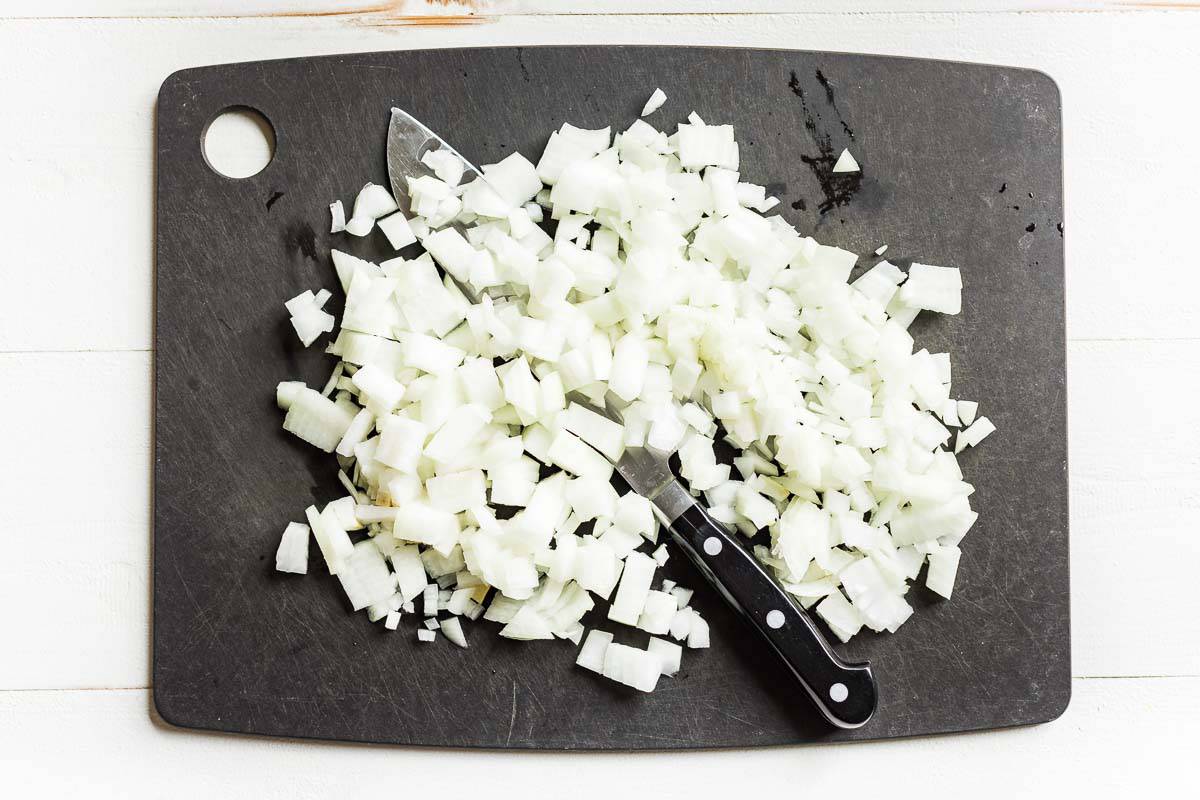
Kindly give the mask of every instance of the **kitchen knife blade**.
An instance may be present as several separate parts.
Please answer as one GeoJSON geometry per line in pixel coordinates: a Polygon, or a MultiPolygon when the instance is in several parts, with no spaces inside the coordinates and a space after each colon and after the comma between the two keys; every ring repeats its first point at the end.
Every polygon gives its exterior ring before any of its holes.
{"type": "Polygon", "coordinates": [[[393,107],[387,135],[386,154],[389,181],[394,197],[406,214],[410,214],[407,177],[436,176],[432,169],[420,160],[428,151],[441,149],[448,151],[460,159],[465,167],[464,180],[469,180],[473,177],[482,178],[482,174],[471,162],[464,158],[449,144],[419,121],[401,109],[393,107]]]}

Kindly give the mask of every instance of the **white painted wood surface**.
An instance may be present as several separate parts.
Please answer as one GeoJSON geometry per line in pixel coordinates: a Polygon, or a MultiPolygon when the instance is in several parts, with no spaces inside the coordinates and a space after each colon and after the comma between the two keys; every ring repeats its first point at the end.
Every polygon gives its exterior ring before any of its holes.
{"type": "Polygon", "coordinates": [[[402,18],[474,16],[480,18],[539,15],[579,15],[716,14],[727,15],[821,13],[906,12],[1088,11],[1148,7],[1168,4],[1114,0],[851,0],[662,0],[494,0],[199,0],[10,0],[9,17],[42,18],[187,18],[204,16],[232,18],[317,15],[394,17],[402,18]]]}
{"type": "Polygon", "coordinates": [[[811,797],[960,798],[976,800],[1053,797],[1056,791],[1072,791],[1063,797],[1186,797],[1195,784],[1173,785],[1172,778],[1182,774],[1200,735],[1200,704],[1193,680],[1173,678],[1114,681],[1077,680],[1071,711],[1057,723],[1033,728],[913,740],[835,746],[661,754],[566,754],[431,750],[273,740],[176,731],[149,722],[147,691],[0,693],[0,777],[9,797],[224,799],[238,797],[287,800],[381,797],[405,800],[426,797],[546,798],[564,796],[576,800],[702,800],[743,796],[811,797]]]}
{"type": "Polygon", "coordinates": [[[703,798],[753,788],[841,791],[851,777],[862,790],[937,797],[961,789],[976,797],[1039,796],[1081,785],[1103,797],[1168,787],[1181,778],[1200,725],[1200,632],[1190,571],[1200,559],[1200,429],[1188,404],[1200,389],[1200,271],[1193,241],[1200,196],[1199,109],[1186,95],[1200,70],[1200,13],[1183,7],[1134,9],[1125,3],[940,0],[754,0],[600,0],[596,2],[382,3],[328,0],[10,0],[0,8],[0,212],[4,236],[0,321],[0,544],[0,792],[7,796],[176,796],[319,797],[335,791],[409,793],[420,787],[485,787],[490,797],[524,797],[535,780],[585,798],[632,790],[636,796],[703,798]],[[148,701],[153,105],[159,82],[174,69],[208,63],[393,48],[608,42],[721,44],[873,52],[1030,66],[1049,72],[1063,89],[1065,118],[1073,612],[1075,699],[1062,720],[1035,729],[881,744],[721,753],[624,756],[506,755],[282,742],[171,731],[151,720],[148,701]]]}

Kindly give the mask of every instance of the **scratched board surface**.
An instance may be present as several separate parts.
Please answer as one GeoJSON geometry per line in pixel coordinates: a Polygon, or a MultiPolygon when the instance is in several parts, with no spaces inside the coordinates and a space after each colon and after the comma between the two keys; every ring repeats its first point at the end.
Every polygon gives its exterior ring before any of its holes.
{"type": "Polygon", "coordinates": [[[1063,712],[1070,692],[1060,99],[1053,81],[1034,71],[942,62],[809,52],[663,47],[553,47],[380,53],[205,67],[175,73],[164,82],[158,102],[154,645],[154,698],[159,715],[175,725],[234,732],[427,745],[584,749],[652,749],[740,746],[916,735],[1044,722],[1063,712]],[[576,649],[566,641],[521,644],[501,639],[490,622],[468,625],[469,649],[415,643],[416,617],[406,616],[395,634],[351,611],[313,548],[308,576],[278,575],[272,569],[279,533],[309,505],[341,496],[330,458],[281,431],[272,392],[284,378],[321,386],[334,362],[318,347],[300,349],[281,303],[304,289],[337,288],[328,253],[333,246],[373,259],[390,255],[378,232],[363,240],[328,235],[328,202],[351,198],[367,179],[386,184],[384,146],[389,107],[403,106],[477,163],[491,163],[515,149],[536,161],[550,131],[567,121],[583,127],[628,126],[656,85],[670,98],[649,121],[672,127],[694,110],[708,122],[736,124],[743,180],[766,184],[785,218],[821,241],[868,255],[885,242],[889,259],[958,266],[965,276],[963,315],[917,320],[918,346],[953,353],[955,395],[979,401],[1000,432],[960,458],[981,518],[966,540],[954,601],[940,601],[919,584],[909,594],[917,613],[895,636],[864,634],[839,649],[848,659],[872,661],[882,694],[876,719],[857,732],[832,731],[822,723],[789,676],[676,552],[665,574],[697,590],[694,604],[712,624],[712,648],[685,653],[682,671],[649,696],[572,667],[576,649]],[[265,171],[243,181],[220,177],[208,167],[198,147],[207,122],[229,105],[255,107],[273,123],[278,151],[265,171]],[[834,176],[830,169],[844,146],[862,163],[862,175],[834,176]]]}

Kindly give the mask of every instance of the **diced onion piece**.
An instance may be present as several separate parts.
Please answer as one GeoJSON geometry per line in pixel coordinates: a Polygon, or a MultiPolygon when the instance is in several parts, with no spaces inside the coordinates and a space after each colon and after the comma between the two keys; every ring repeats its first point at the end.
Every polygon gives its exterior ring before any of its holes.
{"type": "Polygon", "coordinates": [[[358,194],[353,205],[352,218],[376,220],[398,211],[398,206],[388,189],[380,185],[372,183],[367,183],[358,194]]]}
{"type": "Polygon", "coordinates": [[[651,637],[647,646],[647,652],[657,655],[662,665],[662,675],[667,676],[673,676],[677,674],[680,668],[682,655],[682,647],[670,641],[656,637],[651,637]]]}
{"type": "Polygon", "coordinates": [[[547,452],[547,457],[550,462],[579,477],[608,480],[614,470],[611,463],[581,440],[566,430],[562,430],[554,438],[547,452]]]}
{"type": "Polygon", "coordinates": [[[860,171],[860,165],[848,149],[843,149],[832,169],[832,173],[851,173],[860,171]]]}
{"type": "Polygon", "coordinates": [[[995,426],[986,416],[982,416],[977,419],[967,428],[958,433],[955,444],[955,454],[969,446],[976,446],[985,438],[996,430],[995,426]]]}
{"type": "Polygon", "coordinates": [[[967,426],[971,425],[975,420],[978,410],[978,403],[974,401],[961,400],[957,401],[958,407],[957,412],[962,425],[967,426]]]}
{"type": "Polygon", "coordinates": [[[338,572],[338,577],[353,607],[357,611],[370,605],[383,602],[393,594],[395,586],[394,580],[380,552],[371,541],[363,541],[353,546],[352,552],[347,556],[338,572]]]}
{"type": "Polygon", "coordinates": [[[400,250],[417,241],[417,237],[413,232],[405,215],[401,211],[397,211],[377,221],[378,227],[385,235],[394,250],[400,250]]]}
{"type": "Polygon", "coordinates": [[[695,649],[709,648],[710,644],[709,627],[707,622],[697,613],[693,611],[693,615],[686,642],[688,648],[695,649]]]}
{"type": "Polygon", "coordinates": [[[438,509],[419,501],[412,501],[401,507],[397,512],[393,526],[393,534],[396,538],[410,542],[429,545],[444,555],[449,553],[457,542],[460,529],[460,524],[455,514],[438,509]]]}
{"type": "Polygon", "coordinates": [[[817,614],[828,624],[830,628],[841,641],[846,642],[860,630],[863,624],[862,619],[855,607],[849,602],[841,592],[833,592],[825,597],[816,607],[817,614]]]}
{"type": "Polygon", "coordinates": [[[453,616],[439,622],[440,629],[446,639],[461,648],[466,649],[468,645],[458,616],[453,616]]]}
{"type": "Polygon", "coordinates": [[[961,310],[961,293],[962,285],[961,274],[959,269],[914,263],[909,270],[908,278],[899,290],[898,299],[908,307],[930,310],[950,315],[957,315],[961,310]]]}
{"type": "Polygon", "coordinates": [[[604,677],[632,687],[644,692],[652,692],[657,684],[658,680],[662,673],[662,663],[659,656],[648,651],[612,642],[605,648],[602,672],[604,677]]]}
{"type": "Polygon", "coordinates": [[[641,629],[653,634],[667,634],[678,607],[674,596],[666,592],[651,590],[647,594],[642,612],[637,625],[641,629]]]}
{"type": "Polygon", "coordinates": [[[308,540],[310,530],[309,526],[299,523],[289,522],[282,535],[276,554],[276,571],[300,574],[307,574],[308,540]]]}
{"type": "Polygon", "coordinates": [[[634,626],[638,624],[646,602],[655,570],[657,566],[653,560],[644,554],[634,551],[626,558],[623,572],[618,586],[616,595],[608,611],[608,618],[626,625],[634,626]]]}
{"type": "Polygon", "coordinates": [[[587,634],[575,663],[580,666],[599,674],[603,672],[605,652],[613,640],[613,634],[599,629],[591,629],[587,634]]]}
{"type": "Polygon", "coordinates": [[[522,605],[512,618],[499,633],[503,637],[525,641],[537,639],[549,639],[554,637],[548,620],[534,607],[527,605],[522,605]]]}
{"type": "Polygon", "coordinates": [[[417,638],[419,642],[433,642],[436,638],[436,631],[423,628],[417,629],[417,638]]]}
{"type": "Polygon", "coordinates": [[[708,166],[713,166],[734,170],[738,168],[738,146],[734,139],[734,131],[732,125],[705,125],[701,123],[680,124],[678,131],[679,160],[685,169],[698,169],[708,166]]]}
{"type": "Polygon", "coordinates": [[[323,396],[314,390],[305,387],[293,393],[283,424],[284,429],[325,452],[333,452],[353,420],[355,415],[343,406],[323,396]]]}
{"type": "Polygon", "coordinates": [[[618,423],[573,401],[568,408],[562,422],[563,428],[572,433],[613,461],[619,460],[623,451],[624,427],[618,423]]]}
{"type": "Polygon", "coordinates": [[[951,597],[961,555],[961,551],[956,547],[942,547],[938,546],[928,554],[929,566],[926,578],[926,586],[933,591],[947,599],[951,597]]]}
{"type": "Polygon", "coordinates": [[[537,175],[535,166],[521,155],[515,152],[498,163],[484,166],[483,171],[488,185],[510,206],[520,206],[529,201],[542,189],[542,183],[537,175]]]}
{"type": "Polygon", "coordinates": [[[667,96],[660,88],[656,88],[651,95],[645,104],[639,116],[644,118],[657,110],[665,103],[667,96]]]}
{"type": "Polygon", "coordinates": [[[419,549],[416,545],[400,545],[388,556],[395,574],[397,590],[401,593],[403,601],[407,603],[419,596],[424,592],[427,586],[427,577],[420,558],[419,549]]]}
{"type": "Polygon", "coordinates": [[[476,469],[436,476],[425,482],[431,505],[444,511],[459,513],[471,508],[484,505],[486,501],[485,479],[482,470],[476,469]]]}
{"type": "Polygon", "coordinates": [[[344,231],[349,234],[358,237],[365,237],[374,228],[375,222],[373,218],[365,216],[363,217],[353,217],[345,224],[344,231]]]}
{"type": "Polygon", "coordinates": [[[465,166],[462,160],[450,150],[441,149],[427,151],[421,158],[422,163],[429,167],[441,181],[452,187],[458,185],[461,180],[465,170],[465,166]]]}
{"type": "Polygon", "coordinates": [[[337,200],[330,204],[331,224],[330,234],[335,234],[345,230],[347,222],[344,207],[341,200],[337,200]]]}
{"type": "Polygon", "coordinates": [[[287,411],[301,391],[306,388],[304,383],[299,381],[284,381],[277,384],[276,395],[276,400],[278,407],[282,410],[287,411]]]}
{"type": "Polygon", "coordinates": [[[491,413],[481,406],[473,404],[468,404],[456,408],[450,415],[446,422],[425,447],[424,455],[436,461],[450,462],[466,448],[491,420],[491,413]]]}
{"type": "Polygon", "coordinates": [[[428,433],[427,428],[418,421],[394,415],[388,415],[381,421],[381,433],[375,453],[375,457],[380,463],[404,473],[415,475],[428,433]]]}

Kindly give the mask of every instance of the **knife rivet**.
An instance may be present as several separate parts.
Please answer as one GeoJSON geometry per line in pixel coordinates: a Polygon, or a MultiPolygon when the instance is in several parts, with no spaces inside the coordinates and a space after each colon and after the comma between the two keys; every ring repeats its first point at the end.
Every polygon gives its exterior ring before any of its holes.
{"type": "Polygon", "coordinates": [[[776,609],[768,612],[766,616],[766,622],[769,627],[773,629],[779,629],[785,624],[785,618],[784,613],[776,609]]]}
{"type": "Polygon", "coordinates": [[[835,683],[830,687],[829,694],[832,701],[839,703],[845,701],[848,697],[849,692],[847,687],[841,683],[835,683]]]}
{"type": "Polygon", "coordinates": [[[723,544],[717,537],[713,536],[714,537],[708,537],[703,543],[703,548],[706,554],[713,556],[719,555],[723,548],[723,544]]]}

